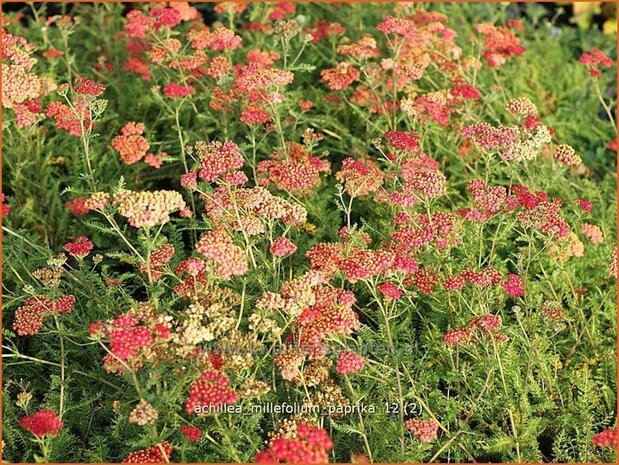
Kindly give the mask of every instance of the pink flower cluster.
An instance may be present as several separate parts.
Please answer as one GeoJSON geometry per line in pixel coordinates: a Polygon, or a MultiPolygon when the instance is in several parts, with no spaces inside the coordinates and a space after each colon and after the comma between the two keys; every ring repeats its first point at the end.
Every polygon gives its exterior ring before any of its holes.
{"type": "Polygon", "coordinates": [[[427,443],[431,442],[437,439],[438,433],[438,424],[433,420],[411,419],[406,421],[406,427],[418,440],[422,442],[427,443]]]}
{"type": "Polygon", "coordinates": [[[238,171],[243,167],[244,161],[239,148],[236,144],[230,141],[223,143],[215,141],[210,143],[197,143],[195,149],[200,161],[200,166],[198,172],[199,177],[207,182],[215,182],[219,180],[230,181],[235,184],[234,180],[238,177],[238,171]]]}
{"type": "Polygon", "coordinates": [[[242,248],[233,244],[232,238],[222,230],[212,230],[203,235],[196,245],[196,251],[214,263],[217,275],[223,279],[229,279],[233,276],[239,276],[245,274],[248,269],[247,259],[242,248]]]}
{"type": "Polygon", "coordinates": [[[257,165],[257,172],[261,175],[267,175],[259,180],[261,185],[266,186],[273,184],[277,189],[284,190],[304,192],[309,192],[320,184],[320,174],[330,172],[330,164],[316,156],[311,156],[308,152],[301,144],[291,143],[288,146],[288,152],[287,157],[283,157],[279,152],[273,152],[269,160],[260,161],[257,165]]]}
{"type": "Polygon", "coordinates": [[[363,369],[365,365],[365,361],[363,357],[350,351],[343,351],[338,355],[336,370],[341,374],[350,374],[355,373],[363,369]]]}
{"type": "Polygon", "coordinates": [[[484,48],[482,53],[488,62],[488,67],[493,68],[500,67],[506,62],[509,57],[522,55],[526,49],[522,46],[520,41],[516,35],[508,28],[500,26],[495,26],[488,23],[475,25],[475,29],[484,37],[484,48]]]}
{"type": "Polygon", "coordinates": [[[274,240],[269,249],[272,254],[279,257],[283,257],[295,253],[297,249],[296,245],[286,237],[279,237],[274,240]]]}

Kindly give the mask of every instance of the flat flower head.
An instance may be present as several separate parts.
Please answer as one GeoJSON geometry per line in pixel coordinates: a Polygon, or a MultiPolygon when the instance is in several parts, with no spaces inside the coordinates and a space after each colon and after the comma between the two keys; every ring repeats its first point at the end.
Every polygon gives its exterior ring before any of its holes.
{"type": "Polygon", "coordinates": [[[195,87],[188,85],[182,85],[175,83],[169,83],[163,89],[164,93],[167,97],[174,98],[181,98],[189,96],[195,94],[195,87]]]}
{"type": "Polygon", "coordinates": [[[421,442],[428,443],[433,441],[437,439],[438,431],[438,424],[433,420],[411,419],[406,422],[406,428],[421,442]]]}
{"type": "Polygon", "coordinates": [[[83,76],[77,78],[75,85],[75,92],[79,94],[86,95],[94,97],[101,95],[105,90],[106,86],[102,84],[91,80],[83,76]]]}
{"type": "Polygon", "coordinates": [[[135,463],[139,464],[150,463],[170,463],[170,458],[174,448],[168,442],[163,442],[158,444],[154,445],[149,448],[132,452],[121,462],[124,463],[135,463]]]}
{"type": "Polygon", "coordinates": [[[202,434],[201,430],[197,427],[192,425],[185,425],[180,428],[180,431],[187,440],[191,442],[197,442],[200,438],[202,434]]]}
{"type": "Polygon", "coordinates": [[[211,370],[202,373],[199,379],[190,386],[189,391],[189,395],[185,402],[185,409],[188,414],[195,414],[199,416],[206,414],[215,414],[224,404],[234,404],[237,400],[237,395],[235,391],[229,387],[229,378],[215,370],[211,370]]]}
{"type": "Polygon", "coordinates": [[[68,243],[64,245],[64,249],[68,252],[75,256],[79,258],[83,258],[88,255],[94,246],[92,242],[88,238],[84,236],[79,236],[79,237],[68,243]]]}
{"type": "Polygon", "coordinates": [[[609,68],[613,66],[614,62],[612,59],[605,55],[603,51],[599,49],[594,49],[583,52],[579,59],[580,63],[586,66],[590,75],[593,77],[599,77],[601,73],[600,67],[609,68]]]}
{"type": "Polygon", "coordinates": [[[293,254],[297,250],[297,246],[293,242],[288,239],[284,237],[279,237],[274,240],[269,249],[272,254],[279,257],[282,257],[293,254]]]}
{"type": "Polygon", "coordinates": [[[403,291],[394,284],[389,282],[385,282],[378,286],[379,291],[387,298],[393,300],[397,300],[403,295],[403,291]]]}
{"type": "Polygon", "coordinates": [[[355,373],[363,369],[365,365],[365,361],[362,356],[353,353],[349,351],[342,351],[339,355],[337,361],[337,368],[338,373],[343,374],[350,374],[355,373]]]}
{"type": "Polygon", "coordinates": [[[592,444],[599,447],[607,447],[616,449],[619,445],[618,437],[617,432],[615,428],[609,428],[595,435],[592,440],[592,444]]]}
{"type": "Polygon", "coordinates": [[[360,79],[360,71],[351,65],[345,62],[340,62],[335,68],[325,69],[321,71],[321,79],[326,82],[328,86],[331,90],[344,90],[360,79]]]}
{"type": "Polygon", "coordinates": [[[507,294],[512,297],[523,297],[525,293],[523,279],[519,276],[515,274],[509,274],[506,280],[502,285],[507,294]]]}
{"type": "Polygon", "coordinates": [[[57,436],[64,425],[54,410],[43,410],[28,416],[22,417],[19,421],[20,426],[36,436],[41,437],[49,436],[50,437],[57,436]]]}

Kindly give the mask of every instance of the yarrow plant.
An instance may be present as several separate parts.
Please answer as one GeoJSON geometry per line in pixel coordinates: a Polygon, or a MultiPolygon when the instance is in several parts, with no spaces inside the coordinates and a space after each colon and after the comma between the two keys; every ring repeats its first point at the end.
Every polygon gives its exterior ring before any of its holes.
{"type": "Polygon", "coordinates": [[[3,453],[7,461],[152,463],[501,462],[611,462],[616,449],[616,161],[614,41],[603,35],[556,24],[537,7],[461,3],[329,4],[305,3],[117,3],[15,4],[3,17],[2,91],[3,109],[3,453]]]}

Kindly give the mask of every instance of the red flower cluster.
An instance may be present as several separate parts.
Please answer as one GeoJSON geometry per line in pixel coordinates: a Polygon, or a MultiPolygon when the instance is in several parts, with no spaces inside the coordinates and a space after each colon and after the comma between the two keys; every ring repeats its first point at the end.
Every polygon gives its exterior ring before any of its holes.
{"type": "Polygon", "coordinates": [[[197,442],[200,438],[202,434],[201,429],[193,425],[185,425],[180,428],[180,432],[182,433],[185,438],[191,442],[197,442]]]}
{"type": "Polygon", "coordinates": [[[188,414],[202,415],[212,413],[217,413],[223,404],[234,404],[237,399],[237,395],[235,391],[229,387],[229,381],[228,377],[215,370],[210,370],[201,374],[200,378],[189,387],[189,395],[185,403],[185,409],[188,414]]]}
{"type": "Polygon", "coordinates": [[[158,30],[163,27],[167,27],[172,28],[180,24],[181,20],[181,14],[177,9],[173,8],[167,8],[157,8],[150,11],[150,15],[155,21],[153,25],[153,30],[158,30]]]}
{"type": "Polygon", "coordinates": [[[335,68],[323,69],[321,72],[321,79],[326,82],[328,86],[331,90],[345,90],[353,83],[359,80],[360,76],[359,70],[345,62],[340,62],[335,68]]]}
{"type": "Polygon", "coordinates": [[[73,295],[64,295],[53,301],[43,296],[28,297],[23,305],[16,309],[13,328],[19,336],[27,335],[33,335],[38,333],[44,321],[46,313],[50,312],[61,313],[71,313],[73,309],[76,299],[73,295]]]}
{"type": "Polygon", "coordinates": [[[11,209],[10,205],[6,202],[6,197],[4,193],[0,193],[0,198],[1,206],[0,204],[2,218],[3,217],[8,216],[10,213],[11,209]]]}
{"type": "Polygon", "coordinates": [[[444,288],[451,291],[458,291],[463,288],[465,284],[470,283],[474,285],[484,287],[497,285],[501,283],[503,279],[501,272],[492,268],[488,268],[481,270],[464,270],[457,274],[446,279],[443,284],[444,288]]]}
{"type": "Polygon", "coordinates": [[[155,445],[149,448],[132,452],[121,462],[124,463],[135,463],[139,464],[150,463],[170,463],[170,457],[173,451],[172,447],[168,442],[163,442],[155,445]]]}
{"type": "Polygon", "coordinates": [[[417,269],[407,281],[417,287],[422,293],[427,294],[432,294],[436,285],[438,281],[438,276],[436,272],[430,268],[425,267],[417,269]]]}
{"type": "MultiPolygon", "coordinates": [[[[169,336],[169,325],[148,312],[142,312],[133,310],[104,323],[100,322],[94,322],[89,325],[89,333],[94,337],[108,336],[111,354],[107,355],[104,361],[104,367],[111,372],[120,372],[122,365],[117,359],[128,360],[137,358],[142,350],[150,347],[159,340],[166,340],[169,336]]],[[[162,318],[166,315],[161,313],[162,318]]]]}
{"type": "Polygon", "coordinates": [[[513,186],[512,191],[517,195],[519,203],[525,210],[518,214],[518,218],[524,226],[538,230],[545,234],[552,235],[559,239],[566,237],[570,231],[570,226],[560,217],[560,209],[563,202],[559,199],[547,200],[547,194],[540,192],[532,193],[523,186],[513,186]]]}
{"type": "Polygon", "coordinates": [[[62,422],[54,410],[42,410],[31,415],[20,418],[19,423],[21,427],[38,437],[51,436],[57,436],[63,426],[62,422]]]}
{"type": "Polygon", "coordinates": [[[415,22],[409,19],[398,18],[388,15],[384,19],[377,27],[377,29],[385,34],[395,34],[409,38],[413,38],[417,30],[415,22]]]}
{"type": "Polygon", "coordinates": [[[617,432],[615,428],[609,428],[595,435],[592,440],[592,444],[601,447],[607,447],[618,448],[619,444],[617,432]]]}
{"type": "Polygon", "coordinates": [[[358,315],[353,311],[352,307],[356,300],[354,294],[350,291],[323,286],[317,286],[313,291],[315,300],[314,304],[304,309],[299,315],[295,323],[299,346],[308,351],[311,357],[321,358],[325,350],[324,340],[327,336],[342,335],[347,335],[358,329],[359,325],[358,315]]]}
{"type": "Polygon", "coordinates": [[[86,95],[95,97],[101,95],[105,91],[106,87],[105,85],[95,82],[85,77],[81,76],[77,78],[74,89],[77,94],[86,95]]]}
{"type": "Polygon", "coordinates": [[[486,149],[490,149],[511,147],[517,141],[517,130],[513,127],[507,127],[501,126],[497,128],[488,123],[482,122],[467,126],[462,129],[462,134],[464,137],[471,138],[481,146],[486,149]]]}
{"type": "Polygon", "coordinates": [[[143,12],[136,9],[129,11],[126,16],[126,22],[124,28],[125,33],[128,37],[140,39],[145,38],[148,33],[152,31],[157,31],[165,27],[172,28],[178,25],[182,20],[180,11],[176,8],[171,8],[165,7],[152,9],[149,15],[144,14],[143,12]]]}
{"type": "Polygon", "coordinates": [[[77,216],[82,216],[87,214],[90,210],[86,205],[87,198],[83,197],[77,197],[64,203],[65,207],[69,209],[72,215],[77,216]]]}
{"type": "Polygon", "coordinates": [[[211,50],[224,51],[234,50],[240,48],[242,45],[242,39],[231,30],[224,27],[220,27],[212,31],[205,29],[197,31],[190,31],[187,36],[191,44],[194,49],[203,49],[207,48],[211,50]]]}
{"type": "Polygon", "coordinates": [[[327,21],[328,20],[321,20],[306,27],[304,32],[312,36],[312,41],[316,43],[329,37],[341,34],[343,34],[346,30],[340,23],[327,21]]]}
{"type": "Polygon", "coordinates": [[[71,254],[81,259],[88,255],[94,246],[92,242],[88,238],[84,236],[79,236],[72,242],[70,242],[64,245],[64,249],[71,254]]]}
{"type": "Polygon", "coordinates": [[[525,292],[524,289],[523,279],[519,276],[515,274],[508,274],[506,281],[502,285],[502,286],[509,296],[513,297],[523,297],[525,292]]]}
{"type": "Polygon", "coordinates": [[[345,274],[347,280],[352,283],[377,275],[381,275],[394,268],[395,260],[395,255],[390,252],[382,250],[373,250],[355,246],[349,246],[339,243],[319,243],[307,251],[305,255],[310,261],[310,265],[311,269],[321,271],[328,273],[335,273],[340,272],[345,274]]]}
{"type": "Polygon", "coordinates": [[[296,425],[295,437],[291,439],[282,437],[272,440],[267,450],[256,454],[255,461],[258,463],[328,463],[328,457],[327,452],[333,448],[333,443],[326,431],[310,424],[300,423],[296,425]]]}
{"type": "Polygon", "coordinates": [[[475,179],[468,182],[467,189],[473,196],[475,208],[471,209],[463,209],[459,211],[460,215],[469,220],[484,222],[491,218],[497,213],[503,210],[512,211],[517,205],[516,198],[512,196],[508,196],[506,188],[499,186],[488,186],[483,179],[475,179]]]}
{"type": "Polygon", "coordinates": [[[137,38],[144,38],[152,24],[152,20],[142,12],[134,9],[128,12],[126,16],[126,20],[124,28],[125,33],[130,37],[137,38]]]}
{"type": "Polygon", "coordinates": [[[178,296],[188,297],[197,291],[201,290],[207,283],[206,264],[204,260],[197,258],[190,258],[183,261],[176,267],[175,272],[182,281],[174,287],[174,291],[178,296]],[[182,275],[188,275],[188,276],[181,277],[182,275]]]}
{"type": "Polygon", "coordinates": [[[429,118],[442,126],[447,126],[449,122],[449,119],[453,111],[453,102],[448,101],[448,95],[444,92],[431,92],[417,97],[412,103],[412,108],[410,113],[417,115],[422,121],[426,121],[429,118]]]}
{"type": "Polygon", "coordinates": [[[88,131],[91,124],[88,108],[82,99],[76,99],[73,103],[74,108],[59,102],[52,102],[47,106],[46,111],[47,116],[54,119],[57,127],[70,133],[71,135],[79,137],[88,131]]]}
{"type": "Polygon", "coordinates": [[[15,104],[13,108],[16,118],[16,123],[18,127],[23,128],[33,125],[43,116],[42,109],[42,103],[37,100],[31,100],[23,103],[15,104]]]}
{"type": "Polygon", "coordinates": [[[402,151],[408,154],[414,154],[418,152],[419,148],[419,135],[412,131],[405,132],[401,131],[387,131],[385,134],[386,139],[391,147],[396,150],[402,151]]]}
{"type": "Polygon", "coordinates": [[[286,16],[296,11],[296,7],[295,3],[291,2],[279,2],[274,5],[269,15],[269,19],[272,21],[278,21],[282,20],[286,16]]]}
{"type": "Polygon", "coordinates": [[[271,121],[271,116],[269,112],[258,105],[250,104],[245,107],[241,113],[240,120],[245,123],[251,125],[262,125],[267,123],[271,121]]]}
{"type": "Polygon", "coordinates": [[[181,98],[186,97],[195,93],[195,87],[188,85],[182,85],[175,83],[169,83],[165,85],[163,91],[166,96],[172,98],[181,98]]]}
{"type": "Polygon", "coordinates": [[[587,67],[589,74],[593,77],[597,77],[601,75],[600,66],[607,68],[612,67],[614,63],[612,59],[605,55],[601,50],[597,49],[593,49],[584,52],[580,57],[579,61],[587,67]]]}
{"type": "Polygon", "coordinates": [[[575,202],[580,206],[583,211],[588,212],[592,211],[593,207],[593,203],[591,201],[584,199],[576,199],[575,202]]]}
{"type": "Polygon", "coordinates": [[[272,90],[276,89],[280,89],[291,83],[294,78],[294,74],[289,71],[273,68],[269,65],[273,60],[273,55],[260,55],[260,59],[255,53],[252,59],[257,60],[246,65],[239,64],[234,67],[234,74],[235,80],[233,90],[239,97],[246,96],[251,102],[262,102],[273,103],[275,99],[279,98],[282,96],[272,90]]]}
{"type": "Polygon", "coordinates": [[[404,294],[402,290],[398,288],[395,284],[389,282],[385,282],[378,286],[379,291],[388,299],[396,300],[400,298],[404,294]]]}
{"type": "Polygon", "coordinates": [[[476,87],[457,78],[452,84],[450,91],[451,96],[458,98],[473,100],[478,100],[481,96],[476,87]]]}
{"type": "Polygon", "coordinates": [[[139,325],[135,326],[131,325],[130,327],[119,329],[112,329],[109,334],[110,338],[110,349],[113,354],[121,360],[130,359],[136,357],[140,349],[148,347],[153,343],[153,336],[151,332],[147,327],[139,325]]]}
{"type": "MultiPolygon", "coordinates": [[[[471,180],[468,185],[468,189],[474,197],[474,208],[467,208],[457,211],[461,216],[471,221],[485,222],[500,211],[511,212],[519,210],[517,217],[524,226],[538,230],[543,233],[552,235],[559,239],[566,237],[570,231],[570,227],[560,215],[560,209],[563,203],[560,199],[550,199],[546,193],[541,191],[532,192],[523,185],[513,185],[508,195],[506,189],[500,186],[491,187],[481,180],[471,180]]],[[[583,209],[592,207],[590,203],[584,200],[583,209]]]]}
{"type": "Polygon", "coordinates": [[[460,237],[458,231],[458,218],[448,213],[438,212],[430,216],[427,214],[421,214],[410,217],[407,215],[399,215],[394,222],[405,225],[402,228],[392,234],[391,238],[393,247],[402,253],[414,252],[418,249],[433,244],[440,249],[444,249],[450,246],[457,245],[460,241],[460,237]]]}
{"type": "Polygon", "coordinates": [[[405,198],[412,199],[418,197],[414,192],[419,192],[424,198],[431,199],[444,195],[446,192],[446,177],[432,162],[433,160],[425,157],[420,164],[418,160],[411,160],[402,170],[401,175],[404,180],[403,187],[403,191],[405,198]]]}

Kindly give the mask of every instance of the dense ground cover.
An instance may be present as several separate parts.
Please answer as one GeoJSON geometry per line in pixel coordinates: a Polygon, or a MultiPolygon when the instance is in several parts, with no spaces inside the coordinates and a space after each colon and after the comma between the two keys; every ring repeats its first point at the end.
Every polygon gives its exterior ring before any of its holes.
{"type": "Polygon", "coordinates": [[[509,461],[608,462],[614,460],[616,401],[616,165],[614,36],[553,25],[543,8],[530,7],[524,19],[506,4],[217,4],[105,4],[59,4],[59,15],[26,6],[5,16],[3,40],[3,457],[9,461],[120,462],[339,461],[411,462],[428,461],[509,461]]]}

